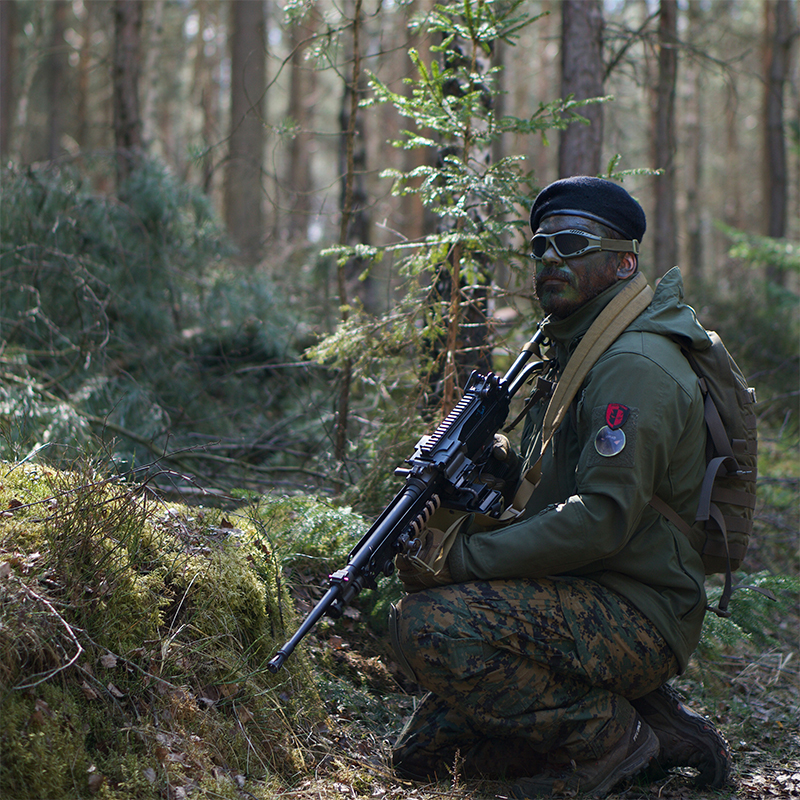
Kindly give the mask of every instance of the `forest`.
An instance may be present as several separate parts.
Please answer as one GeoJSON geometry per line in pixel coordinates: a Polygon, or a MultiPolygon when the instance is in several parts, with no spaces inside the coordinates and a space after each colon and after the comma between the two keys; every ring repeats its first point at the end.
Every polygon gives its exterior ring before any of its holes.
{"type": "MultiPolygon", "coordinates": [[[[506,788],[466,777],[457,758],[449,781],[422,787],[397,778],[391,770],[390,746],[423,693],[399,668],[388,641],[387,608],[403,594],[396,575],[355,597],[339,619],[322,618],[277,674],[267,664],[325,592],[329,579],[403,484],[395,471],[462,399],[471,371],[505,373],[542,318],[533,290],[528,214],[537,191],[559,177],[594,174],[620,182],[648,214],[639,265],[652,286],[677,264],[700,323],[719,333],[757,394],[759,465],[754,530],[727,619],[707,614],[701,645],[675,685],[693,707],[716,720],[735,756],[732,783],[720,790],[697,788],[691,769],[642,775],[612,797],[748,798],[800,796],[800,314],[800,25],[797,0],[166,0],[0,0],[0,797],[20,800],[239,798],[472,798],[505,796],[506,788]]],[[[723,576],[710,575],[709,597],[720,597],[723,576]]]]}

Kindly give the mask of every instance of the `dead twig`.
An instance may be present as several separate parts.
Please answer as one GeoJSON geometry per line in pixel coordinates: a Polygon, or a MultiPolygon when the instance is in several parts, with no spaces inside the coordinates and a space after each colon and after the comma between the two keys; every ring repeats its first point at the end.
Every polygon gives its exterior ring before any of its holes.
{"type": "Polygon", "coordinates": [[[52,670],[32,676],[35,680],[13,686],[14,690],[30,689],[43,683],[75,664],[84,651],[72,628],[64,619],[50,602],[44,597],[35,592],[16,576],[9,576],[17,582],[25,593],[32,599],[44,605],[53,616],[63,625],[76,648],[76,653],[68,662],[52,670]]]}

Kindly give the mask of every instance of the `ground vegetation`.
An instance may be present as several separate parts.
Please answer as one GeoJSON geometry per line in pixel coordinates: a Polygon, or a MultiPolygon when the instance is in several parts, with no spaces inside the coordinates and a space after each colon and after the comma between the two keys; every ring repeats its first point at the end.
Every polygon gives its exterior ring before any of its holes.
{"type": "MultiPolygon", "coordinates": [[[[328,573],[342,562],[367,522],[350,508],[308,496],[265,496],[227,508],[169,503],[148,485],[121,480],[86,466],[61,471],[38,464],[3,461],[0,474],[0,562],[0,786],[3,796],[20,800],[165,798],[324,797],[345,793],[352,797],[494,797],[503,786],[464,781],[455,762],[451,782],[422,788],[398,781],[391,773],[388,747],[419,694],[394,661],[385,636],[386,608],[402,591],[395,578],[362,595],[339,621],[324,620],[277,675],[266,668],[269,657],[322,595],[328,573]]],[[[796,457],[783,439],[766,439],[757,535],[731,604],[731,619],[709,618],[701,644],[687,672],[675,683],[697,708],[713,716],[729,740],[735,757],[734,785],[712,794],[693,789],[691,772],[650,775],[622,788],[621,798],[792,797],[800,787],[800,742],[796,639],[800,574],[790,564],[797,547],[796,457]],[[775,601],[756,590],[769,589],[775,601]]]]}

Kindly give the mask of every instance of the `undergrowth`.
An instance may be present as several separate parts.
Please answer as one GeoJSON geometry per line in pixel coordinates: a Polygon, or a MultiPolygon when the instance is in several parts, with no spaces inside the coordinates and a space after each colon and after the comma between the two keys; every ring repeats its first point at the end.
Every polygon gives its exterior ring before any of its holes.
{"type": "MultiPolygon", "coordinates": [[[[93,796],[110,800],[249,797],[263,800],[288,791],[298,798],[327,797],[346,791],[351,797],[400,796],[411,791],[392,776],[387,751],[421,689],[408,682],[392,659],[385,633],[385,609],[401,590],[396,579],[382,581],[377,591],[363,593],[338,622],[324,618],[276,675],[267,670],[267,661],[324,593],[328,573],[341,565],[366,528],[366,521],[347,507],[305,496],[265,496],[225,509],[165,503],[144,484],[126,483],[86,466],[63,472],[40,464],[0,462],[0,796],[14,800],[73,800],[93,796]]],[[[696,709],[713,717],[732,744],[738,787],[756,786],[765,769],[795,774],[800,766],[800,702],[797,689],[798,595],[800,591],[796,445],[787,435],[762,432],[756,535],[731,603],[732,618],[707,617],[703,638],[686,673],[674,682],[696,709]]],[[[674,775],[658,787],[659,797],[701,797],[686,789],[689,778],[674,775]]],[[[413,790],[419,797],[472,795],[456,771],[451,787],[413,790]]],[[[719,576],[709,578],[710,599],[721,591],[719,576]]]]}
{"type": "Polygon", "coordinates": [[[291,785],[316,759],[306,740],[325,725],[326,714],[306,657],[299,651],[277,676],[267,670],[267,660],[296,622],[283,571],[292,561],[283,549],[289,544],[321,555],[331,543],[349,536],[346,511],[326,517],[326,508],[311,500],[263,502],[236,512],[163,503],[144,486],[123,485],[86,469],[66,473],[31,464],[0,464],[0,796],[23,800],[68,800],[92,794],[106,798],[175,796],[175,786],[213,796],[234,796],[249,781],[291,785]]]}
{"type": "MultiPolygon", "coordinates": [[[[148,160],[132,175],[121,200],[98,193],[76,167],[52,164],[0,169],[0,189],[7,198],[0,221],[0,457],[15,461],[38,454],[65,468],[87,453],[115,462],[120,471],[166,460],[183,474],[201,475],[205,486],[261,488],[267,476],[309,466],[323,438],[329,387],[318,379],[325,372],[300,359],[315,323],[303,319],[308,313],[290,289],[281,290],[265,264],[245,270],[231,260],[232,249],[204,194],[179,180],[158,160],[148,160]]],[[[185,485],[179,474],[171,479],[185,485]]]]}

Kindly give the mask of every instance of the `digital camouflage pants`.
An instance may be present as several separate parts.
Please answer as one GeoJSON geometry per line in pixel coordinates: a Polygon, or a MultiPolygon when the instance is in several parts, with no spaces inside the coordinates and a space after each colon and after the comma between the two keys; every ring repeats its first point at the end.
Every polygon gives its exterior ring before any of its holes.
{"type": "Polygon", "coordinates": [[[677,672],[677,660],[651,622],[622,597],[590,580],[578,578],[476,581],[434,588],[405,596],[392,611],[390,626],[397,658],[418,683],[429,691],[409,719],[393,749],[393,762],[399,774],[422,779],[445,777],[458,759],[461,774],[503,778],[534,774],[546,765],[593,760],[605,754],[625,731],[634,712],[629,702],[657,688],[677,672]]]}

